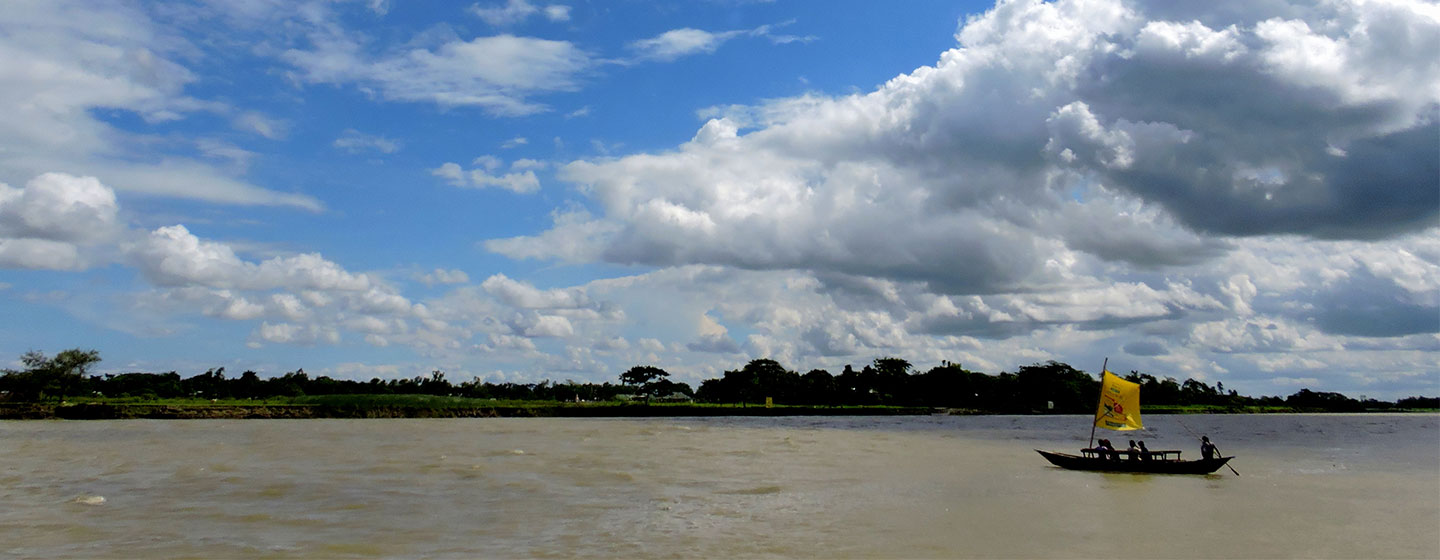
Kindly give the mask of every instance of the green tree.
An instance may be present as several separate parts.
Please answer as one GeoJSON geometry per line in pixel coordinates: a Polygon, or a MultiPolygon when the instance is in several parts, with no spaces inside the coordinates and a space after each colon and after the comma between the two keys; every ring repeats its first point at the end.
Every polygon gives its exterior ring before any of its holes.
{"type": "Polygon", "coordinates": [[[804,387],[800,374],[788,370],[776,361],[771,359],[755,359],[745,365],[741,371],[741,379],[750,380],[749,389],[754,392],[749,396],[759,403],[768,396],[778,403],[792,404],[801,400],[801,393],[804,387]]]}
{"type": "Polygon", "coordinates": [[[231,383],[233,387],[234,396],[241,398],[254,398],[264,396],[261,390],[262,382],[259,378],[257,373],[252,370],[246,370],[238,380],[233,380],[231,383]]]}
{"type": "Polygon", "coordinates": [[[21,356],[21,362],[26,366],[24,370],[4,370],[4,375],[0,382],[0,389],[9,391],[16,400],[40,400],[53,396],[63,401],[65,395],[75,393],[91,366],[101,361],[98,351],[75,348],[62,351],[53,357],[48,357],[41,351],[30,351],[21,356]]]}
{"type": "Polygon", "coordinates": [[[1214,404],[1219,396],[1218,390],[1204,383],[1193,379],[1188,379],[1181,385],[1181,396],[1186,404],[1214,404]]]}
{"type": "Polygon", "coordinates": [[[873,360],[871,369],[875,372],[875,388],[882,401],[888,404],[912,404],[908,389],[911,381],[909,377],[912,366],[907,360],[894,357],[883,357],[873,360]]]}
{"type": "Polygon", "coordinates": [[[1304,409],[1314,409],[1332,412],[1355,412],[1363,408],[1359,402],[1342,394],[1333,392],[1318,392],[1307,389],[1302,390],[1290,396],[1285,399],[1286,404],[1293,407],[1304,409]]]}
{"type": "Polygon", "coordinates": [[[837,396],[837,387],[835,377],[827,371],[822,369],[814,369],[801,376],[802,387],[802,402],[806,404],[833,404],[837,396]]]}
{"type": "Polygon", "coordinates": [[[645,365],[633,367],[620,375],[618,380],[624,385],[637,387],[640,393],[648,396],[659,390],[670,388],[668,381],[669,373],[657,367],[645,365]]]}
{"type": "Polygon", "coordinates": [[[991,377],[977,372],[967,372],[960,364],[942,360],[942,364],[915,376],[913,390],[918,398],[916,404],[931,406],[958,407],[977,409],[984,408],[983,402],[988,402],[989,396],[985,382],[991,377]]]}
{"type": "Polygon", "coordinates": [[[1068,365],[1051,360],[1046,363],[1020,367],[1015,378],[1015,391],[1011,396],[1011,405],[1016,412],[1040,411],[1049,410],[1049,404],[1054,403],[1054,412],[1071,413],[1082,413],[1094,408],[1100,384],[1095,378],[1068,365]]]}

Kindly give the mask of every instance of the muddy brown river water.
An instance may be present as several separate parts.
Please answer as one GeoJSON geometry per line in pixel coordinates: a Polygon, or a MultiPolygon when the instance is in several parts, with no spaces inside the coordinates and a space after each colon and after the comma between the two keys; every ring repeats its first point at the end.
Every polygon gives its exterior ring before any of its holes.
{"type": "MultiPolygon", "coordinates": [[[[1199,452],[1190,430],[1214,438],[1241,476],[1224,469],[1210,476],[1108,474],[1066,471],[1050,466],[1033,449],[1078,450],[1088,438],[1088,419],[1075,416],[569,419],[0,421],[0,558],[469,558],[595,557],[720,558],[1440,558],[1440,415],[1408,415],[1275,415],[1149,416],[1143,437],[1152,449],[1184,449],[1187,458],[1199,452]]],[[[1106,434],[1119,442],[1138,434],[1106,434]]]]}

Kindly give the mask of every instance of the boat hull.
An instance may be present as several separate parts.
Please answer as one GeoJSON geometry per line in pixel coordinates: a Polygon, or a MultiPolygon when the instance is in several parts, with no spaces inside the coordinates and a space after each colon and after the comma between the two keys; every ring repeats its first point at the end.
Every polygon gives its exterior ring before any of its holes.
{"type": "Polygon", "coordinates": [[[1072,470],[1159,474],[1210,474],[1222,467],[1233,457],[1223,457],[1190,461],[1178,460],[1117,460],[1096,458],[1036,450],[1051,463],[1059,467],[1072,470]]]}

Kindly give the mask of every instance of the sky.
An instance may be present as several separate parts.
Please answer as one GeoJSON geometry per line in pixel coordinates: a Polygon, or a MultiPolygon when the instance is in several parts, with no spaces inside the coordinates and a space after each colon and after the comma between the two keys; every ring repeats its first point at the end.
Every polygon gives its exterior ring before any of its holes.
{"type": "Polygon", "coordinates": [[[269,377],[298,369],[342,379],[407,378],[442,369],[450,380],[611,382],[632,365],[656,365],[692,386],[763,357],[802,373],[900,356],[922,371],[946,361],[993,374],[1045,361],[1217,383],[1251,396],[1292,394],[1303,388],[1385,399],[1440,393],[1440,61],[1440,4],[1408,0],[1152,2],[1109,0],[975,2],[540,0],[397,1],[239,0],[184,2],[9,0],[0,17],[0,365],[15,368],[26,350],[97,349],[104,360],[93,372],[253,370],[269,377]]]}

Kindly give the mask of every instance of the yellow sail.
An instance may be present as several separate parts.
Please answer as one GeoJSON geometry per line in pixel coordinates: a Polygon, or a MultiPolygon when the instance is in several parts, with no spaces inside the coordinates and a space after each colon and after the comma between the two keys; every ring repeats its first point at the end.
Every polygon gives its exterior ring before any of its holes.
{"type": "Polygon", "coordinates": [[[1103,374],[1100,402],[1095,417],[1095,426],[1112,430],[1123,431],[1142,429],[1143,425],[1141,420],[1139,395],[1140,385],[1123,379],[1107,370],[1103,374]]]}

